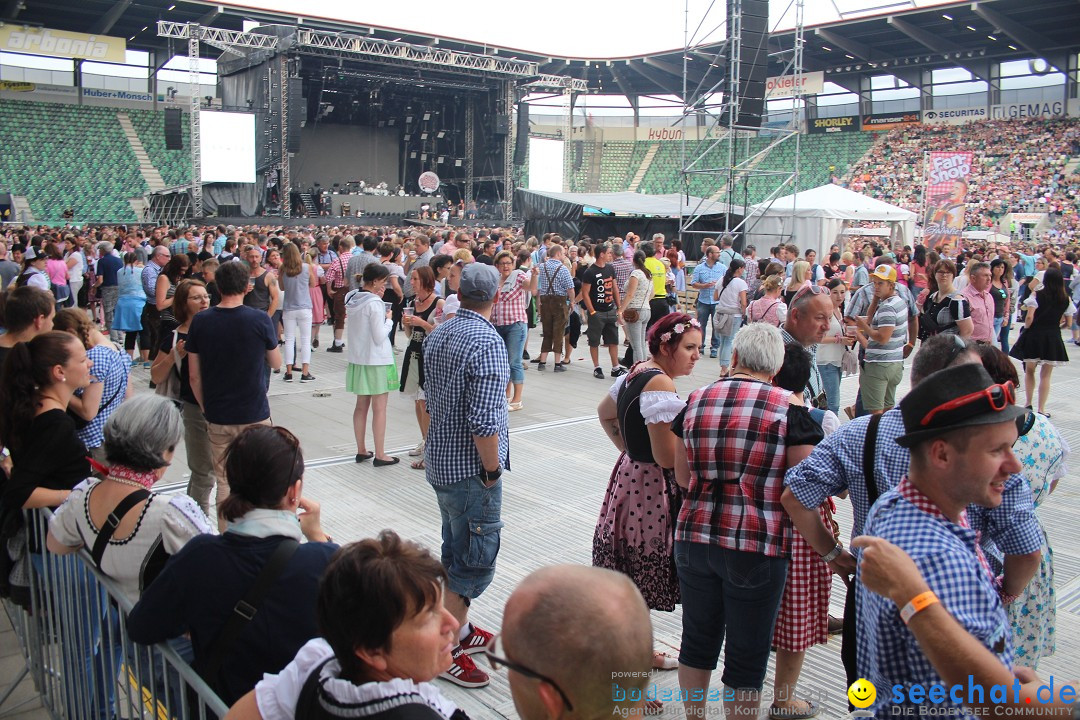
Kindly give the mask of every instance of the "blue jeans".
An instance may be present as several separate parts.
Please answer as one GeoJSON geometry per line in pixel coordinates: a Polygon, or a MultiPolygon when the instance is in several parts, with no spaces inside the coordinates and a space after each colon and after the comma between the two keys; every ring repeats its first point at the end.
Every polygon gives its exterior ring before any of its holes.
{"type": "Polygon", "coordinates": [[[699,301],[696,306],[697,312],[697,319],[700,325],[703,336],[702,341],[704,347],[708,331],[709,323],[713,322],[712,326],[713,330],[710,348],[711,352],[716,352],[720,344],[720,339],[716,332],[715,322],[712,319],[715,308],[715,304],[707,304],[699,301]]]}
{"type": "Polygon", "coordinates": [[[522,384],[524,380],[523,353],[527,332],[527,324],[523,322],[518,322],[507,325],[498,325],[494,327],[505,342],[509,361],[511,382],[515,384],[522,384]]]}
{"type": "MultiPolygon", "coordinates": [[[[741,327],[743,320],[742,315],[732,315],[733,320],[730,332],[721,336],[719,344],[718,353],[719,362],[722,367],[726,367],[730,365],[733,347],[733,340],[735,335],[741,327]]],[[[715,337],[715,325],[714,327],[714,339],[715,337]]]]}
{"type": "Polygon", "coordinates": [[[838,413],[839,409],[839,402],[840,386],[843,373],[841,365],[825,364],[818,364],[818,368],[822,379],[822,385],[827,398],[827,408],[834,413],[838,413]]]}
{"type": "Polygon", "coordinates": [[[501,479],[489,488],[485,486],[479,475],[446,485],[433,485],[437,498],[442,519],[441,561],[449,578],[448,586],[451,591],[470,599],[479,597],[494,578],[496,558],[500,549],[502,484],[501,479]]]}
{"type": "Polygon", "coordinates": [[[1010,339],[1010,334],[1012,326],[1003,324],[998,335],[998,339],[1000,344],[1001,350],[1007,354],[1009,353],[1011,348],[1010,339]]]}
{"type": "Polygon", "coordinates": [[[727,688],[761,690],[765,678],[773,630],[785,586],[788,560],[753,553],[729,550],[716,545],[676,541],[674,550],[683,606],[683,629],[679,662],[691,668],[714,670],[726,635],[723,682],[727,688]]]}

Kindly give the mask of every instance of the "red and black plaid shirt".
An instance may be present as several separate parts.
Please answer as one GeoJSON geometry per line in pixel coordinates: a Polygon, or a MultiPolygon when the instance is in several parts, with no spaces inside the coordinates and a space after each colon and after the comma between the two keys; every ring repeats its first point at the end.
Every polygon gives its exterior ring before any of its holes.
{"type": "Polygon", "coordinates": [[[791,522],[780,502],[786,461],[788,392],[763,382],[738,378],[717,381],[692,393],[683,414],[672,423],[672,431],[684,438],[691,475],[689,486],[678,517],[675,539],[679,541],[713,544],[732,550],[759,553],[773,557],[787,557],[790,553],[791,522]]]}

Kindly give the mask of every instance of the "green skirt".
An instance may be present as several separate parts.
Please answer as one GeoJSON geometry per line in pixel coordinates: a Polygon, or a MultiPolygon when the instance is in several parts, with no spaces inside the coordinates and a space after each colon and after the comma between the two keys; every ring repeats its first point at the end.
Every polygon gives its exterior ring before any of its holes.
{"type": "Polygon", "coordinates": [[[399,378],[396,366],[392,364],[381,366],[360,365],[349,363],[346,372],[345,386],[347,391],[353,394],[368,396],[385,394],[399,388],[399,378]]]}

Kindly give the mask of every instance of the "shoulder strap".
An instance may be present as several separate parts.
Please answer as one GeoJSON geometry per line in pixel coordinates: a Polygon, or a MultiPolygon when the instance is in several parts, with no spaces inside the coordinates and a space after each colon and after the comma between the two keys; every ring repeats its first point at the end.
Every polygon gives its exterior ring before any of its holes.
{"type": "Polygon", "coordinates": [[[324,666],[332,660],[335,656],[330,656],[317,665],[307,677],[301,689],[294,711],[294,720],[311,720],[325,716],[318,702],[318,694],[321,672],[324,666]]]}
{"type": "Polygon", "coordinates": [[[300,543],[292,539],[285,539],[279,543],[271,556],[242,599],[236,604],[215,641],[207,654],[209,660],[200,669],[200,673],[212,687],[216,687],[216,677],[226,657],[246,626],[255,616],[266,594],[277,580],[298,548],[300,543]]]}
{"type": "Polygon", "coordinates": [[[108,543],[122,519],[137,504],[150,497],[151,493],[145,489],[140,489],[128,495],[121,500],[107,517],[104,525],[98,534],[91,552],[92,559],[100,571],[101,562],[108,543]]]}
{"type": "Polygon", "coordinates": [[[878,498],[879,494],[875,476],[875,468],[876,444],[878,433],[878,428],[881,418],[881,414],[873,414],[870,419],[864,443],[863,452],[864,479],[866,483],[868,507],[872,507],[878,498]]]}

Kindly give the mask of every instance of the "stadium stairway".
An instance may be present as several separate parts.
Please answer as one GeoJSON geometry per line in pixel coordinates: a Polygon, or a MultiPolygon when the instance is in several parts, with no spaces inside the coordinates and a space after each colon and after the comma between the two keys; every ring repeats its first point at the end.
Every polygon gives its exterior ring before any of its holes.
{"type": "Polygon", "coordinates": [[[636,192],[653,161],[659,149],[659,143],[653,143],[647,151],[640,165],[634,175],[627,189],[632,192],[636,192]]]}
{"type": "Polygon", "coordinates": [[[155,192],[165,189],[166,185],[159,171],[150,160],[149,156],[129,116],[123,112],[117,112],[116,116],[138,162],[140,172],[150,191],[155,192]]]}

